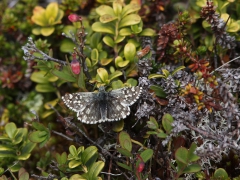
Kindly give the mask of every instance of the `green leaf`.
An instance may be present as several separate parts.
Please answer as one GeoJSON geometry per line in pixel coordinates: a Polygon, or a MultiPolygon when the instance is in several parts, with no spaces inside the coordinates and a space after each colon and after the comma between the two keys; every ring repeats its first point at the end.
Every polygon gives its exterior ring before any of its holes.
{"type": "Polygon", "coordinates": [[[116,20],[118,17],[114,15],[106,14],[105,14],[101,16],[99,20],[100,20],[101,23],[106,23],[116,20]]]}
{"type": "Polygon", "coordinates": [[[138,82],[136,79],[130,78],[129,78],[126,83],[131,85],[132,86],[137,86],[138,82]]]}
{"type": "Polygon", "coordinates": [[[201,158],[195,154],[194,153],[197,147],[198,146],[194,143],[192,143],[188,151],[188,161],[191,162],[197,161],[197,160],[201,158]]]}
{"type": "Polygon", "coordinates": [[[98,32],[96,32],[92,34],[90,40],[90,47],[93,48],[97,48],[98,44],[99,44],[102,37],[102,34],[98,32]]]}
{"type": "Polygon", "coordinates": [[[217,178],[222,180],[225,180],[229,178],[227,173],[223,168],[219,168],[214,172],[214,176],[213,174],[214,178],[217,178]]]}
{"type": "Polygon", "coordinates": [[[55,29],[54,26],[49,26],[51,27],[41,27],[41,31],[40,29],[42,35],[45,36],[49,36],[53,33],[55,29]]]}
{"type": "Polygon", "coordinates": [[[124,26],[129,26],[140,23],[141,19],[141,17],[139,15],[135,14],[131,14],[126,16],[120,21],[119,26],[119,28],[126,27],[124,26]]]}
{"type": "Polygon", "coordinates": [[[127,43],[124,47],[124,57],[131,62],[135,61],[134,60],[134,58],[136,54],[136,48],[134,44],[132,43],[127,43]]]}
{"type": "Polygon", "coordinates": [[[111,74],[110,73],[109,80],[112,80],[122,75],[123,73],[122,72],[117,70],[118,71],[116,71],[111,74]]]}
{"type": "Polygon", "coordinates": [[[124,126],[124,120],[123,119],[119,121],[117,121],[113,124],[112,131],[116,132],[117,133],[123,130],[124,126]]]}
{"type": "Polygon", "coordinates": [[[46,83],[44,84],[37,84],[35,88],[37,92],[47,93],[48,92],[55,92],[57,89],[55,87],[54,88],[52,84],[46,83]]]}
{"type": "Polygon", "coordinates": [[[165,98],[167,95],[164,91],[162,87],[155,85],[150,86],[150,89],[153,90],[156,95],[157,96],[163,98],[165,98]]]}
{"type": "Polygon", "coordinates": [[[23,168],[21,168],[18,173],[19,180],[29,180],[29,173],[23,168]]]}
{"type": "Polygon", "coordinates": [[[121,148],[117,148],[117,151],[123,155],[127,157],[133,157],[132,153],[127,150],[128,149],[121,148]]]}
{"type": "Polygon", "coordinates": [[[27,129],[25,128],[18,128],[17,132],[12,142],[14,145],[15,143],[15,145],[20,143],[21,141],[22,143],[23,137],[26,137],[27,133],[27,129]]]}
{"type": "Polygon", "coordinates": [[[102,170],[105,164],[103,161],[99,161],[93,164],[88,172],[88,174],[89,180],[94,180],[99,174],[102,170]]]}
{"type": "MultiPolygon", "coordinates": [[[[59,10],[58,5],[57,3],[50,3],[46,8],[45,14],[45,18],[49,20],[51,19],[54,20],[56,19],[58,14],[58,8],[59,10]]],[[[54,23],[52,22],[53,23],[48,23],[50,24],[54,23]]]]}
{"type": "Polygon", "coordinates": [[[67,154],[68,153],[64,152],[60,155],[59,153],[56,153],[56,159],[58,163],[58,164],[62,165],[66,163],[67,161],[67,154]]]}
{"type": "Polygon", "coordinates": [[[162,69],[162,71],[166,78],[167,77],[171,74],[170,73],[168,70],[164,69],[162,69]]]}
{"type": "Polygon", "coordinates": [[[186,165],[188,164],[188,150],[184,147],[180,147],[180,149],[179,147],[175,153],[175,156],[176,160],[181,162],[182,163],[186,165]]]}
{"type": "Polygon", "coordinates": [[[155,30],[154,30],[150,28],[145,28],[147,29],[143,29],[141,33],[138,35],[143,36],[156,36],[156,34],[155,30]]]}
{"type": "Polygon", "coordinates": [[[36,24],[40,26],[44,26],[49,25],[46,23],[48,23],[46,18],[45,17],[45,9],[44,9],[41,7],[38,6],[34,8],[33,12],[33,16],[31,18],[32,21],[36,24]]]}
{"type": "Polygon", "coordinates": [[[125,36],[121,36],[119,35],[115,41],[115,43],[119,43],[123,41],[125,38],[125,36]]]}
{"type": "Polygon", "coordinates": [[[17,132],[17,128],[15,124],[11,122],[11,123],[6,124],[5,127],[5,131],[7,134],[9,138],[13,139],[15,136],[17,132]]]}
{"type": "Polygon", "coordinates": [[[108,24],[104,24],[100,22],[95,22],[92,26],[92,30],[98,32],[106,33],[113,34],[114,36],[115,32],[113,26],[112,26],[108,24]]]}
{"type": "Polygon", "coordinates": [[[146,134],[151,135],[156,135],[158,133],[155,131],[147,131],[146,134]]]}
{"type": "Polygon", "coordinates": [[[41,28],[39,27],[35,28],[33,28],[32,31],[33,34],[36,35],[40,35],[41,33],[41,28]]]}
{"type": "Polygon", "coordinates": [[[184,67],[186,66],[180,66],[175,69],[174,70],[171,74],[173,75],[177,73],[179,71],[186,68],[184,67]]]}
{"type": "Polygon", "coordinates": [[[123,28],[119,31],[119,35],[122,36],[129,36],[133,33],[132,32],[131,28],[123,28]]]}
{"type": "Polygon", "coordinates": [[[44,83],[53,82],[57,80],[58,78],[55,76],[51,75],[51,74],[44,71],[36,71],[38,72],[33,72],[30,78],[33,82],[40,83],[44,83]]]}
{"type": "Polygon", "coordinates": [[[240,28],[240,26],[238,22],[237,21],[235,22],[231,22],[227,27],[227,32],[238,32],[240,28]]]}
{"type": "Polygon", "coordinates": [[[140,7],[137,3],[133,3],[126,5],[123,9],[121,15],[123,17],[129,14],[137,11],[141,9],[141,5],[140,7]]]}
{"type": "Polygon", "coordinates": [[[121,56],[117,56],[115,59],[115,66],[118,67],[124,67],[128,65],[129,63],[129,61],[128,60],[124,61],[121,56]]]}
{"type": "Polygon", "coordinates": [[[73,75],[69,68],[70,67],[64,66],[62,67],[64,68],[60,71],[56,69],[52,69],[51,72],[51,73],[63,80],[69,82],[74,82],[78,81],[76,79],[73,75]]]}
{"type": "Polygon", "coordinates": [[[152,158],[153,154],[153,150],[151,149],[147,149],[143,151],[140,155],[143,160],[145,163],[152,158]]]}
{"type": "Polygon", "coordinates": [[[65,53],[69,53],[73,52],[74,47],[76,47],[76,43],[75,45],[74,42],[72,40],[68,39],[65,38],[65,39],[61,41],[60,46],[60,51],[65,53]]]}
{"type": "Polygon", "coordinates": [[[113,6],[113,10],[116,16],[120,15],[122,11],[122,2],[118,1],[113,1],[113,5],[111,6],[113,6]]]}
{"type": "Polygon", "coordinates": [[[131,139],[129,135],[129,134],[124,131],[123,131],[121,132],[120,132],[118,136],[119,142],[122,148],[124,148],[130,152],[132,151],[132,144],[131,139]]]}
{"type": "Polygon", "coordinates": [[[47,132],[43,131],[33,131],[35,132],[31,132],[29,135],[29,140],[35,143],[39,143],[45,141],[47,137],[47,132]]]}
{"type": "Polygon", "coordinates": [[[71,160],[68,165],[70,169],[71,168],[74,168],[82,164],[82,162],[80,161],[75,160],[71,160]]]}
{"type": "Polygon", "coordinates": [[[190,164],[192,165],[188,165],[184,170],[183,173],[192,173],[199,172],[201,170],[201,166],[198,164],[190,164]]]}
{"type": "Polygon", "coordinates": [[[82,161],[84,165],[85,164],[90,160],[92,156],[96,154],[98,150],[95,146],[89,146],[89,147],[85,149],[81,156],[82,157],[82,161]]]}
{"type": "Polygon", "coordinates": [[[99,68],[98,67],[97,72],[102,81],[105,82],[108,80],[108,72],[103,68],[99,68]]]}
{"type": "Polygon", "coordinates": [[[99,57],[99,55],[98,50],[94,48],[91,52],[91,58],[93,62],[94,60],[94,62],[98,61],[99,57]]]}
{"type": "Polygon", "coordinates": [[[113,58],[103,58],[103,60],[102,58],[100,62],[101,64],[101,65],[105,66],[112,62],[113,60],[113,58]]]}
{"type": "Polygon", "coordinates": [[[171,134],[170,133],[173,127],[172,126],[173,118],[170,114],[166,113],[166,115],[165,113],[162,119],[162,124],[167,134],[171,134]]]}
{"type": "Polygon", "coordinates": [[[85,83],[84,76],[83,67],[81,67],[81,69],[78,79],[78,86],[83,89],[85,89],[86,88],[85,83]]]}
{"type": "Polygon", "coordinates": [[[16,158],[16,150],[15,150],[11,147],[4,145],[0,145],[0,158],[16,158]]]}
{"type": "Polygon", "coordinates": [[[118,89],[123,87],[123,82],[120,80],[116,80],[118,81],[113,81],[112,86],[113,89],[118,89]]]}
{"type": "Polygon", "coordinates": [[[100,60],[104,58],[107,58],[108,54],[106,51],[101,51],[99,54],[99,58],[100,60]]]}
{"type": "Polygon", "coordinates": [[[162,138],[166,138],[167,137],[167,133],[166,135],[160,128],[158,134],[157,132],[157,137],[162,138]]]}
{"type": "Polygon", "coordinates": [[[64,32],[67,36],[71,36],[71,33],[74,33],[75,34],[77,29],[75,29],[77,28],[71,25],[65,25],[63,29],[63,34],[64,32]]]}
{"type": "Polygon", "coordinates": [[[132,172],[132,167],[122,163],[118,162],[116,162],[118,166],[119,166],[132,172]]]}
{"type": "Polygon", "coordinates": [[[113,46],[115,45],[113,39],[109,36],[104,36],[103,41],[105,44],[111,47],[115,47],[113,46]]]}
{"type": "Polygon", "coordinates": [[[96,13],[101,16],[102,16],[107,13],[113,16],[115,15],[113,8],[109,6],[105,5],[102,5],[97,8],[96,9],[96,13]]]}
{"type": "Polygon", "coordinates": [[[48,131],[48,128],[47,128],[41,123],[34,121],[33,123],[32,121],[32,126],[37,130],[44,131],[48,131]]]}
{"type": "Polygon", "coordinates": [[[148,77],[148,79],[159,78],[166,78],[164,75],[160,74],[150,74],[148,77]]]}
{"type": "Polygon", "coordinates": [[[73,145],[72,144],[69,148],[69,151],[72,156],[77,156],[78,154],[76,147],[73,145]]]}
{"type": "Polygon", "coordinates": [[[151,116],[149,120],[150,121],[147,121],[148,128],[153,129],[155,130],[159,128],[158,124],[155,118],[151,116]]]}
{"type": "MultiPolygon", "coordinates": [[[[75,174],[71,176],[69,180],[88,180],[82,176],[78,174],[75,174]]],[[[61,178],[61,180],[62,180],[62,179],[61,178]]]]}
{"type": "Polygon", "coordinates": [[[30,141],[24,145],[21,150],[21,154],[30,154],[33,149],[35,148],[36,144],[37,143],[30,142],[30,141]]]}

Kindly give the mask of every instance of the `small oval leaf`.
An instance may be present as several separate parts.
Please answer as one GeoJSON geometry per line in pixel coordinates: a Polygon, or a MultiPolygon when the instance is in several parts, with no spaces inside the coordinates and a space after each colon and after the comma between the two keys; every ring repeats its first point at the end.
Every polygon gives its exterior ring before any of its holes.
{"type": "Polygon", "coordinates": [[[132,151],[132,144],[131,139],[129,135],[129,134],[124,131],[120,132],[118,137],[119,141],[120,144],[122,148],[124,148],[130,152],[132,151]]]}
{"type": "Polygon", "coordinates": [[[141,17],[139,15],[135,14],[131,14],[126,16],[120,21],[119,26],[119,28],[126,27],[124,26],[129,26],[140,23],[141,19],[141,17]]]}

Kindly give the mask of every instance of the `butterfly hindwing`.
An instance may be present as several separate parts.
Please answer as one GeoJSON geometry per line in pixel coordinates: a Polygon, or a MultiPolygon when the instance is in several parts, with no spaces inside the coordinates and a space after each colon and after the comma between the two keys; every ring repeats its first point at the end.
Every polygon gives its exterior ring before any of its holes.
{"type": "Polygon", "coordinates": [[[130,113],[130,108],[125,106],[120,103],[120,99],[116,98],[112,98],[112,100],[108,102],[108,119],[111,119],[111,121],[115,121],[126,118],[130,113]]]}
{"type": "Polygon", "coordinates": [[[100,104],[97,102],[93,103],[89,103],[82,111],[78,111],[77,114],[77,118],[82,122],[89,124],[94,124],[99,123],[96,121],[101,119],[101,114],[99,110],[100,108],[100,104]]]}

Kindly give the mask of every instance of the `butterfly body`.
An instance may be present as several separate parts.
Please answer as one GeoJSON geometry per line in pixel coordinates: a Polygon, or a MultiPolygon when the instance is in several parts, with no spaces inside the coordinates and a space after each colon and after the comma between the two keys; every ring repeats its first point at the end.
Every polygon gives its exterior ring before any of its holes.
{"type": "Polygon", "coordinates": [[[142,91],[141,87],[127,87],[107,92],[103,86],[99,87],[99,92],[95,93],[96,92],[82,92],[64,95],[62,98],[64,102],[69,108],[77,113],[77,117],[81,122],[89,124],[94,124],[109,121],[114,121],[126,118],[130,114],[130,110],[129,106],[136,102],[140,95],[142,91]]]}

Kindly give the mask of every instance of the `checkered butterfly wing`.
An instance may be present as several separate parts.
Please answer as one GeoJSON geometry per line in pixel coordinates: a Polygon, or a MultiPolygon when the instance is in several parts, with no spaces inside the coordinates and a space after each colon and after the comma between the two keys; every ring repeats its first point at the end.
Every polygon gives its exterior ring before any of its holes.
{"type": "Polygon", "coordinates": [[[129,106],[130,106],[135,103],[140,96],[140,95],[142,91],[141,87],[126,87],[119,89],[110,91],[109,93],[110,101],[108,101],[108,118],[112,120],[112,121],[117,120],[123,119],[130,114],[130,110],[129,106]]]}
{"type": "Polygon", "coordinates": [[[98,93],[90,92],[81,92],[79,93],[67,94],[64,96],[62,98],[65,104],[73,111],[77,112],[77,116],[80,121],[84,123],[90,124],[94,124],[103,122],[108,121],[113,121],[123,119],[130,114],[130,110],[129,106],[133,104],[139,97],[142,91],[140,87],[134,87],[128,88],[128,87],[107,92],[101,86],[98,93]]]}
{"type": "Polygon", "coordinates": [[[98,93],[90,92],[78,92],[80,93],[65,94],[62,98],[67,107],[73,111],[77,112],[77,116],[80,121],[89,124],[93,124],[97,123],[96,120],[101,119],[101,117],[99,109],[100,104],[98,102],[94,102],[94,96],[98,93]]]}

